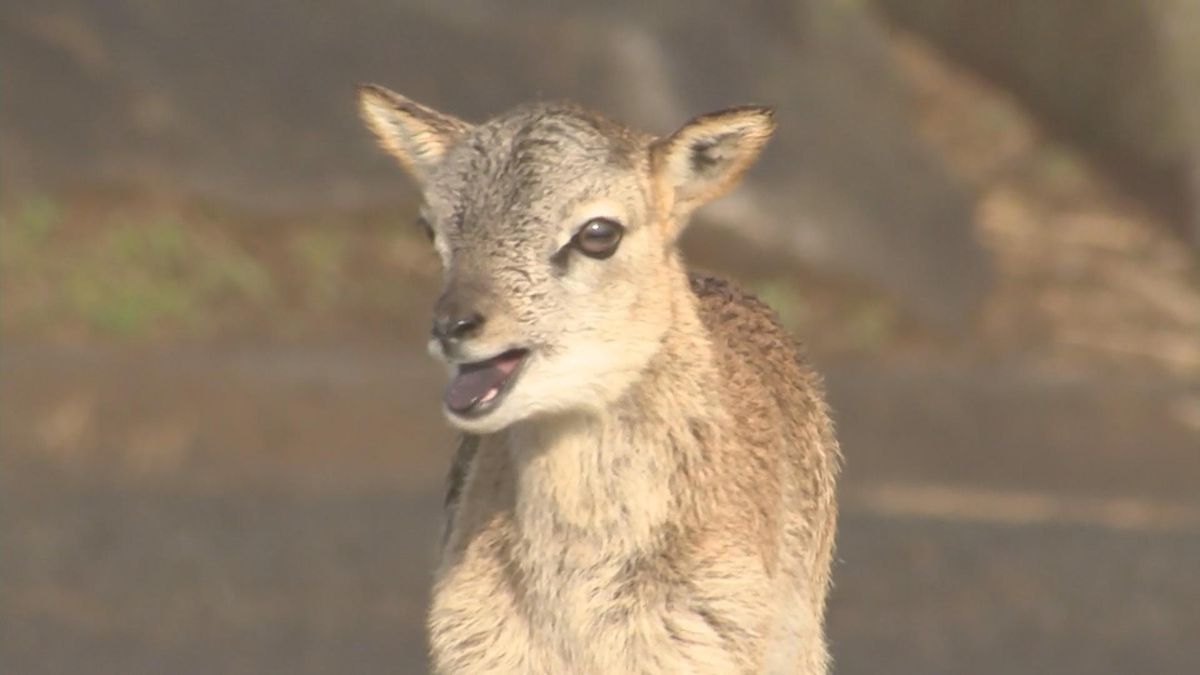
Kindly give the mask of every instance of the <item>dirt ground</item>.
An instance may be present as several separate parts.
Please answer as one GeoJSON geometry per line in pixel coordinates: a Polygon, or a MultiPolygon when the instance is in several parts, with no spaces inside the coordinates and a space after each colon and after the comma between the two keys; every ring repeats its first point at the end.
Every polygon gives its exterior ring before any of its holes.
{"type": "MultiPolygon", "coordinates": [[[[404,226],[407,210],[283,220],[250,217],[179,198],[97,187],[7,201],[4,208],[0,364],[0,511],[3,515],[0,662],[5,673],[409,673],[425,669],[421,626],[452,439],[436,408],[443,375],[421,351],[438,268],[419,237],[404,226]]],[[[1053,141],[1005,97],[899,38],[895,55],[915,85],[928,139],[977,191],[977,233],[997,264],[997,282],[971,326],[953,335],[917,323],[885,292],[823,270],[797,269],[712,230],[686,241],[691,260],[737,277],[774,305],[825,374],[848,464],[841,491],[843,515],[828,626],[838,673],[1200,673],[1200,279],[1196,259],[1149,214],[1053,141]]]]}
{"type": "MultiPolygon", "coordinates": [[[[440,374],[417,350],[374,346],[105,350],[9,345],[2,357],[5,539],[2,655],[7,673],[233,673],[422,672],[424,661],[421,621],[440,518],[441,483],[452,441],[435,410],[440,374]]],[[[1173,420],[1164,402],[1181,393],[1172,386],[1112,379],[1051,379],[1001,366],[935,371],[858,360],[824,363],[848,459],[829,633],[840,673],[1128,673],[1193,673],[1200,669],[1200,582],[1194,572],[1200,565],[1200,461],[1195,432],[1173,420]]]]}

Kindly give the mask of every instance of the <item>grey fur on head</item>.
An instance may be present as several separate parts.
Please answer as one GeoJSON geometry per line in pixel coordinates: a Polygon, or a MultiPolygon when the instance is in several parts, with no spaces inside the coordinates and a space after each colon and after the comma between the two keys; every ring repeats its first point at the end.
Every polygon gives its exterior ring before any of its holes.
{"type": "MultiPolygon", "coordinates": [[[[487,322],[478,338],[447,360],[451,363],[478,361],[518,346],[532,350],[518,390],[512,392],[502,409],[482,420],[469,420],[450,414],[451,421],[465,430],[488,432],[542,411],[603,405],[623,388],[621,373],[635,373],[644,363],[670,320],[662,303],[663,274],[670,272],[676,238],[694,208],[728,191],[757,155],[774,129],[769,108],[744,107],[698,117],[667,138],[655,138],[566,102],[526,104],[476,126],[419,104],[377,85],[362,85],[359,90],[360,112],[384,149],[396,157],[422,189],[422,216],[434,233],[435,246],[444,263],[446,294],[469,294],[474,308],[487,322]],[[624,228],[619,250],[610,260],[592,260],[563,250],[583,225],[598,217],[614,221],[624,228]]],[[[449,357],[436,341],[430,346],[436,355],[449,357]]]]}

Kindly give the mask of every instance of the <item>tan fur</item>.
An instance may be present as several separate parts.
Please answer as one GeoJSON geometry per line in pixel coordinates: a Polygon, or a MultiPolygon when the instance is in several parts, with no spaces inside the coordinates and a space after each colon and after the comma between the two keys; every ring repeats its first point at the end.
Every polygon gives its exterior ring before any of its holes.
{"type": "Polygon", "coordinates": [[[401,160],[410,172],[419,173],[423,166],[431,165],[440,160],[452,142],[466,131],[467,125],[452,117],[438,113],[385,88],[371,85],[364,85],[360,90],[359,100],[360,114],[364,121],[374,132],[391,154],[401,160]]]}
{"type": "Polygon", "coordinates": [[[774,130],[773,114],[770,110],[756,107],[744,107],[700,116],[671,136],[653,144],[651,152],[654,175],[664,183],[659,193],[673,196],[671,208],[673,222],[681,229],[692,210],[730,190],[766,144],[774,130]],[[729,167],[712,180],[695,180],[686,164],[687,147],[702,144],[729,158],[729,167]]]}
{"type": "MultiPolygon", "coordinates": [[[[451,290],[469,273],[482,307],[504,316],[472,339],[462,360],[482,359],[516,345],[531,345],[530,362],[498,409],[479,420],[448,415],[466,434],[454,462],[447,501],[448,523],[428,623],[434,668],[440,673],[826,673],[823,619],[836,520],[834,495],[840,457],[818,381],[768,307],[719,279],[688,276],[673,241],[691,209],[731,187],[771,134],[770,114],[760,109],[742,109],[700,118],[665,140],[654,140],[574,107],[536,107],[515,112],[443,140],[444,158],[400,158],[423,185],[451,290]],[[611,259],[561,258],[573,227],[598,210],[626,224],[625,238],[611,259]]],[[[407,123],[384,120],[381,142],[390,149],[410,147],[410,139],[385,137],[407,123]]]]}

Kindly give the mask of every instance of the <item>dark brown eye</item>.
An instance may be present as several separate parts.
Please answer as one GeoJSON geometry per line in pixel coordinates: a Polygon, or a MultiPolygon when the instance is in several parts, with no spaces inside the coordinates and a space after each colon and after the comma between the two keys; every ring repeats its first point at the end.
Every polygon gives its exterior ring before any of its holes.
{"type": "Polygon", "coordinates": [[[428,220],[422,216],[418,216],[416,223],[418,227],[430,242],[433,242],[435,238],[435,232],[428,220]]]}
{"type": "Polygon", "coordinates": [[[604,259],[610,257],[616,250],[623,235],[624,229],[618,222],[605,218],[595,218],[588,221],[576,234],[574,238],[574,244],[579,251],[588,256],[597,259],[604,259]]]}

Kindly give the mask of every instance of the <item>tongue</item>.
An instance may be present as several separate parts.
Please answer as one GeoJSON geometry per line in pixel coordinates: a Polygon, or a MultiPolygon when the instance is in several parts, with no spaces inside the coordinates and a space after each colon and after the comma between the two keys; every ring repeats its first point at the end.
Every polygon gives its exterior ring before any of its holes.
{"type": "Polygon", "coordinates": [[[444,394],[444,402],[451,411],[458,413],[466,412],[478,404],[494,390],[499,390],[521,360],[521,353],[507,353],[488,361],[460,366],[458,375],[450,382],[444,394]]]}

